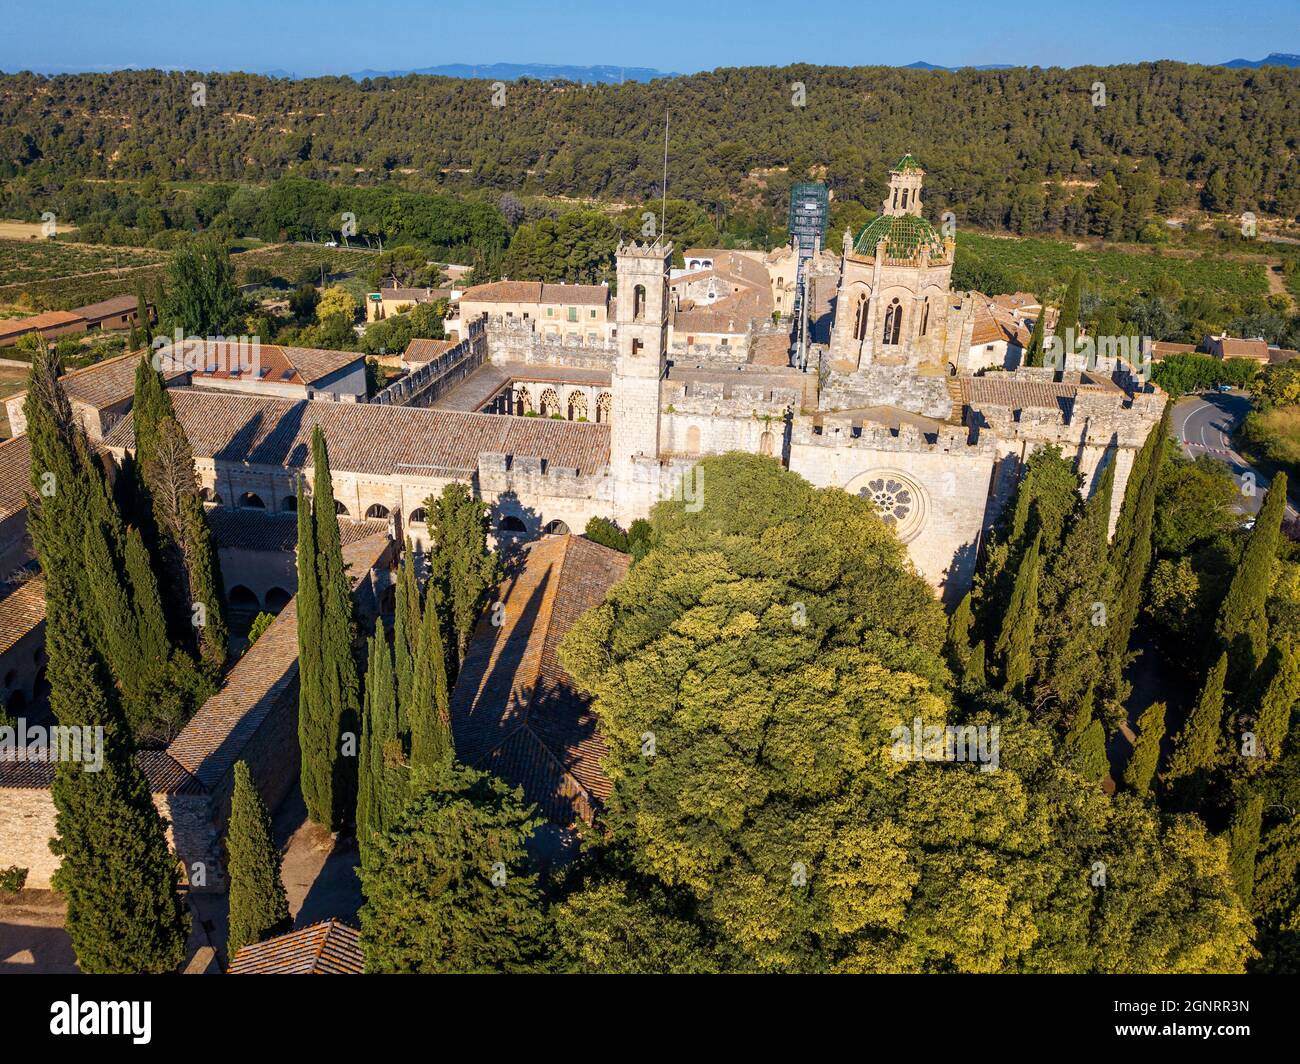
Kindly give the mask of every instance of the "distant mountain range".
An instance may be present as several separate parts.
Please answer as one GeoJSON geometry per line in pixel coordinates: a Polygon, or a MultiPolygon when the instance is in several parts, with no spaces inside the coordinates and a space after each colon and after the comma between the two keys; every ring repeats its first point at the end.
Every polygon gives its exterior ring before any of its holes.
{"type": "MultiPolygon", "coordinates": [[[[541,80],[560,79],[589,84],[617,84],[623,82],[647,82],[658,79],[680,77],[680,73],[640,67],[559,65],[539,63],[493,63],[480,65],[454,63],[411,69],[379,70],[369,69],[342,75],[357,80],[382,77],[396,78],[412,74],[508,81],[526,78],[541,80]]],[[[1260,60],[1237,58],[1217,65],[1225,68],[1300,67],[1300,55],[1288,53],[1273,53],[1260,60]]],[[[964,69],[983,71],[1007,70],[1023,64],[987,64],[962,67],[948,66],[917,60],[902,68],[907,69],[954,72],[964,69]]],[[[105,73],[107,68],[87,72],[84,68],[37,65],[28,69],[48,75],[88,72],[105,73]]],[[[268,77],[298,80],[303,76],[284,69],[269,69],[257,72],[268,77]]],[[[130,66],[121,69],[132,70],[140,67],[130,66]]]]}
{"type": "Polygon", "coordinates": [[[380,77],[399,77],[411,74],[508,81],[526,78],[541,80],[559,79],[591,84],[616,84],[628,81],[645,82],[661,78],[677,77],[681,75],[648,68],[601,65],[593,66],[576,66],[535,63],[524,64],[495,63],[481,65],[459,64],[446,64],[416,69],[380,71],[366,70],[348,75],[356,80],[380,77]]]}
{"type": "MultiPolygon", "coordinates": [[[[1216,65],[1228,68],[1257,68],[1269,66],[1300,67],[1300,55],[1284,53],[1273,53],[1260,60],[1235,59],[1216,65]]],[[[1014,64],[993,64],[964,67],[956,67],[937,65],[921,60],[906,65],[903,69],[940,70],[954,72],[961,69],[988,70],[1014,69],[1014,64]]]]}
{"type": "Polygon", "coordinates": [[[1277,66],[1296,67],[1300,66],[1300,55],[1284,53],[1273,53],[1261,60],[1234,59],[1219,65],[1230,68],[1258,68],[1264,66],[1277,66]]]}
{"type": "Polygon", "coordinates": [[[955,67],[932,64],[922,60],[905,65],[904,69],[933,70],[940,70],[955,72],[961,69],[991,70],[1014,69],[1014,64],[991,64],[966,67],[955,67]]]}

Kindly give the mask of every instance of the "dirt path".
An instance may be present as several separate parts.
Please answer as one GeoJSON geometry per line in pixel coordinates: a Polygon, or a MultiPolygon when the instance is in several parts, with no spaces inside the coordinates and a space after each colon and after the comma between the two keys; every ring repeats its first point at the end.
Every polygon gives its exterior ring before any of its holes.
{"type": "Polygon", "coordinates": [[[1283,263],[1281,259],[1271,259],[1266,261],[1266,276],[1270,295],[1281,295],[1287,299],[1289,312],[1295,313],[1297,306],[1294,298],[1286,286],[1283,274],[1283,263]]]}

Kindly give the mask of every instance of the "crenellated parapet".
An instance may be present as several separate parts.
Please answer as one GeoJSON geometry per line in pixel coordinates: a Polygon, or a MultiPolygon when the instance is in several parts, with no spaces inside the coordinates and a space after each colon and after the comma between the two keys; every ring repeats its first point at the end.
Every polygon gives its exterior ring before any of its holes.
{"type": "Polygon", "coordinates": [[[515,455],[498,452],[483,452],[478,457],[477,476],[480,491],[483,495],[513,493],[523,498],[606,498],[609,493],[608,471],[604,469],[591,473],[582,473],[575,467],[560,465],[535,456],[515,455]]]}
{"type": "Polygon", "coordinates": [[[966,427],[943,422],[927,429],[903,420],[896,426],[857,421],[849,416],[823,415],[816,419],[804,417],[794,419],[791,431],[792,443],[831,449],[939,454],[973,457],[993,457],[998,453],[997,441],[990,432],[977,433],[966,427]]]}

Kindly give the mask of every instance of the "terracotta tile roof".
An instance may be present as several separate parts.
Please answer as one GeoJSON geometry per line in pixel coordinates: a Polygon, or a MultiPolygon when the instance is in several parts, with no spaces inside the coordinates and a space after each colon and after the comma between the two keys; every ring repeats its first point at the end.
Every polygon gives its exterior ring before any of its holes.
{"type": "MultiPolygon", "coordinates": [[[[298,671],[296,597],[291,600],[225,678],[220,689],[204,703],[167,749],[173,758],[211,790],[216,790],[264,721],[284,699],[296,698],[298,671]]],[[[366,577],[389,546],[386,535],[374,535],[342,549],[355,586],[366,577]]]]}
{"type": "Polygon", "coordinates": [[[45,584],[43,576],[36,574],[25,580],[4,585],[0,593],[0,654],[6,653],[25,636],[44,623],[46,615],[45,584]]]}
{"type": "Polygon", "coordinates": [[[0,521],[26,508],[26,493],[31,490],[31,454],[30,439],[26,434],[0,443],[0,521]]]}
{"type": "Polygon", "coordinates": [[[467,288],[462,294],[460,303],[476,302],[527,303],[577,305],[605,305],[609,298],[609,288],[604,285],[564,284],[553,284],[536,281],[499,281],[467,288]]]}
{"type": "MultiPolygon", "coordinates": [[[[206,508],[206,516],[215,544],[218,548],[268,552],[291,552],[297,549],[297,515],[293,512],[272,512],[252,508],[216,506],[206,508]]],[[[388,522],[380,519],[356,519],[340,516],[339,521],[341,543],[345,546],[387,531],[388,522]]]]}
{"type": "Polygon", "coordinates": [[[256,349],[232,343],[194,341],[185,345],[173,361],[171,345],[164,346],[157,355],[171,376],[193,371],[193,382],[200,385],[204,379],[245,379],[307,386],[366,357],[363,352],[281,346],[270,344],[259,344],[256,349]]]}
{"type": "Polygon", "coordinates": [[[450,298],[452,289],[447,288],[383,287],[379,288],[379,294],[383,300],[393,301],[400,300],[409,300],[416,303],[426,303],[450,298]]]}
{"type": "Polygon", "coordinates": [[[1041,304],[1037,296],[1031,293],[1022,292],[1007,294],[1001,294],[990,297],[992,303],[1009,310],[1017,310],[1021,311],[1040,308],[1041,304]]]}
{"type": "MultiPolygon", "coordinates": [[[[73,370],[61,376],[60,380],[70,400],[87,404],[97,409],[104,409],[134,395],[135,376],[141,355],[137,353],[127,353],[80,369],[73,370]]],[[[169,381],[183,374],[183,370],[164,369],[164,377],[169,381]]]]}
{"type": "Polygon", "coordinates": [[[589,824],[611,789],[602,765],[607,748],[588,704],[560,663],[557,650],[560,640],[585,611],[602,602],[609,588],[626,574],[631,558],[580,537],[551,536],[527,545],[516,572],[502,589],[505,623],[498,627],[485,615],[472,638],[452,697],[451,710],[457,755],[464,763],[493,773],[515,786],[553,822],[567,828],[580,820],[589,824]]]}
{"type": "Polygon", "coordinates": [[[1077,385],[1018,379],[999,373],[983,377],[963,376],[958,379],[963,404],[979,409],[984,406],[1002,406],[1017,409],[1033,408],[1060,409],[1063,402],[1073,401],[1078,391],[1077,385]]]}
{"type": "Polygon", "coordinates": [[[360,974],[365,970],[359,931],[338,919],[331,919],[261,942],[243,946],[231,961],[228,974],[260,975],[321,974],[327,975],[360,974]]]}
{"type": "Polygon", "coordinates": [[[1153,360],[1158,361],[1175,354],[1195,353],[1198,345],[1163,341],[1152,341],[1151,356],[1153,360]]]}
{"type": "Polygon", "coordinates": [[[420,363],[432,361],[457,345],[457,341],[417,338],[411,340],[402,355],[402,360],[409,363],[420,363]]]}
{"type": "MultiPolygon", "coordinates": [[[[327,403],[179,389],[172,392],[173,404],[197,457],[301,469],[309,463],[312,428],[319,424],[327,437],[333,469],[352,473],[383,476],[426,469],[466,476],[476,470],[480,453],[537,457],[553,465],[578,469],[581,474],[597,473],[608,465],[610,433],[608,424],[583,423],[362,403],[327,403]]],[[[130,416],[120,419],[104,442],[107,447],[134,447],[130,416]]]]}
{"type": "MultiPolygon", "coordinates": [[[[140,750],[135,757],[146,778],[152,794],[199,794],[204,792],[203,784],[182,766],[165,750],[140,750]]],[[[0,759],[0,787],[37,790],[51,788],[56,767],[53,762],[19,762],[0,759]]]]}
{"type": "Polygon", "coordinates": [[[76,308],[71,312],[91,321],[133,313],[137,311],[138,303],[136,296],[124,294],[92,304],[76,308]]]}
{"type": "Polygon", "coordinates": [[[280,349],[291,364],[296,368],[301,379],[308,384],[312,384],[335,372],[355,363],[363,361],[365,357],[364,352],[337,351],[333,350],[295,347],[285,347],[280,349]]]}
{"type": "Polygon", "coordinates": [[[1210,338],[1219,346],[1223,359],[1234,358],[1250,358],[1260,361],[1268,361],[1268,343],[1262,339],[1246,339],[1223,336],[1210,338]]]}
{"type": "Polygon", "coordinates": [[[79,313],[65,311],[47,311],[36,315],[23,318],[0,321],[0,337],[25,333],[38,330],[76,323],[84,320],[79,313]]]}

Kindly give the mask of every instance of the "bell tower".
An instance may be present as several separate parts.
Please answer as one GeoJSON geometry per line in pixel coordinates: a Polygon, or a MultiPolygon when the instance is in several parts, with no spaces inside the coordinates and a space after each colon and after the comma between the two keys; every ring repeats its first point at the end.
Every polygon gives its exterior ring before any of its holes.
{"type": "Polygon", "coordinates": [[[669,280],[673,246],[657,242],[620,244],[617,250],[617,292],[616,296],[617,352],[611,382],[611,462],[616,480],[629,476],[636,459],[657,460],[659,452],[660,414],[660,384],[667,366],[669,295],[669,280]]]}
{"type": "Polygon", "coordinates": [[[889,191],[883,203],[882,214],[889,216],[921,216],[921,189],[925,172],[909,153],[903,157],[890,172],[889,183],[889,191]]]}

